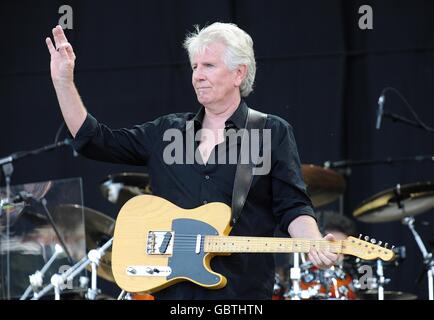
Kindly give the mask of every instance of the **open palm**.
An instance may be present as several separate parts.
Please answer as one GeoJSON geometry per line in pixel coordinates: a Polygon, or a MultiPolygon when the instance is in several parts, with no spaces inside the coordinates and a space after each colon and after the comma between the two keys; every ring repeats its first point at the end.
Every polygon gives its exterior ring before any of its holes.
{"type": "Polygon", "coordinates": [[[58,25],[52,30],[55,46],[53,44],[51,38],[47,37],[46,39],[46,43],[51,56],[50,68],[51,70],[51,76],[54,83],[62,83],[73,82],[73,76],[76,56],[71,45],[68,41],[64,33],[62,28],[58,25]]]}

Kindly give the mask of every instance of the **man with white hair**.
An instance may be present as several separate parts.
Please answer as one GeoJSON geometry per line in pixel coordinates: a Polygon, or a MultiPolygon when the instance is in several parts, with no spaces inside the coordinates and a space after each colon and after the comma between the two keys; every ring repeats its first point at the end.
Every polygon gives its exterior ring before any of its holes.
{"type": "MultiPolygon", "coordinates": [[[[74,148],[83,155],[96,160],[134,165],[146,165],[152,178],[152,192],[184,208],[193,208],[209,202],[221,202],[231,205],[237,163],[218,162],[212,161],[220,149],[230,148],[226,133],[230,129],[237,131],[245,128],[249,110],[244,99],[252,92],[256,69],[252,38],[235,24],[215,23],[187,35],[184,45],[188,52],[192,71],[192,84],[201,107],[197,113],[181,113],[167,115],[129,129],[113,130],[98,122],[84,107],[73,81],[75,54],[60,25],[53,29],[54,45],[49,37],[46,41],[51,57],[51,75],[62,113],[68,128],[74,139],[74,148]],[[177,162],[168,165],[164,155],[169,143],[163,137],[166,131],[178,129],[185,136],[190,128],[196,133],[200,132],[198,140],[193,142],[199,155],[194,163],[185,164],[177,162]]],[[[296,238],[323,239],[317,225],[310,200],[301,174],[299,157],[291,126],[284,120],[276,116],[267,115],[265,129],[271,131],[270,152],[271,164],[267,174],[255,175],[240,217],[233,227],[230,236],[273,236],[276,226],[296,238]]],[[[274,279],[274,263],[272,255],[248,253],[213,257],[211,264],[213,270],[226,276],[227,284],[223,289],[208,290],[190,282],[180,282],[157,293],[157,299],[271,299],[274,279]]],[[[312,248],[308,256],[317,266],[329,266],[335,262],[337,255],[329,251],[312,248]]],[[[334,240],[333,236],[327,235],[324,239],[334,240]]],[[[182,151],[187,151],[184,144],[182,151]]]]}

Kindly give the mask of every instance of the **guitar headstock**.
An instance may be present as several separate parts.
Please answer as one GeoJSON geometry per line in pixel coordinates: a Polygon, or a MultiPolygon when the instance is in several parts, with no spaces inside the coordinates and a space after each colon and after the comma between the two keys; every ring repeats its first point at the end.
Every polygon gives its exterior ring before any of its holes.
{"type": "Polygon", "coordinates": [[[351,236],[346,239],[342,241],[342,253],[352,255],[360,258],[366,260],[380,259],[384,261],[389,261],[393,259],[395,255],[393,251],[393,245],[389,250],[387,242],[382,247],[382,241],[378,242],[374,239],[369,240],[369,237],[365,236],[363,240],[361,239],[362,235],[360,235],[359,238],[351,237],[351,236]]]}

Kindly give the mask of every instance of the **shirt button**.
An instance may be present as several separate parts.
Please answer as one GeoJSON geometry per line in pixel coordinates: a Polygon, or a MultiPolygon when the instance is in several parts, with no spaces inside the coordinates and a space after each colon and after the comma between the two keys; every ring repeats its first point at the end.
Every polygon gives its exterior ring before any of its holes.
{"type": "Polygon", "coordinates": [[[205,178],[207,180],[211,179],[210,178],[209,175],[206,175],[205,178]]]}
{"type": "Polygon", "coordinates": [[[207,204],[208,203],[205,199],[203,202],[203,204],[207,204]]]}

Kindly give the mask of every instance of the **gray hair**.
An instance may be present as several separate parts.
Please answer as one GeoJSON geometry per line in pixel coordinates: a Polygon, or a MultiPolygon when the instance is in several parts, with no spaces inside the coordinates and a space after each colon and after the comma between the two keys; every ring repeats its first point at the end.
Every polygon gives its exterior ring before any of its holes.
{"type": "Polygon", "coordinates": [[[198,53],[202,53],[208,45],[216,42],[220,42],[227,46],[223,59],[225,63],[230,70],[234,70],[240,65],[247,65],[247,73],[245,78],[242,82],[240,88],[240,93],[242,97],[247,97],[253,91],[253,87],[256,71],[256,64],[253,47],[253,40],[247,33],[234,24],[217,22],[201,29],[196,24],[195,31],[187,35],[183,45],[187,51],[191,62],[194,55],[198,53]]]}

